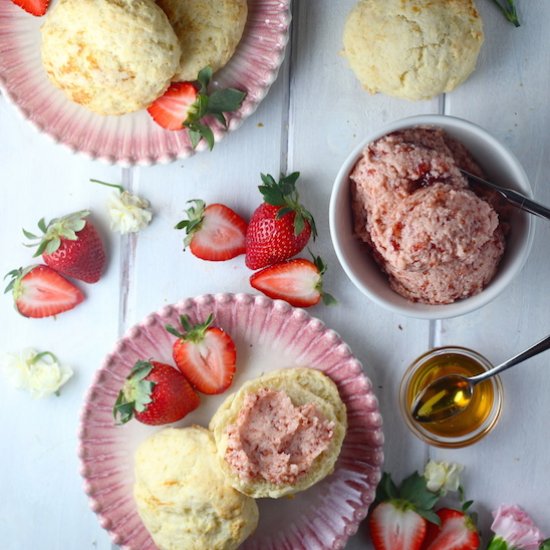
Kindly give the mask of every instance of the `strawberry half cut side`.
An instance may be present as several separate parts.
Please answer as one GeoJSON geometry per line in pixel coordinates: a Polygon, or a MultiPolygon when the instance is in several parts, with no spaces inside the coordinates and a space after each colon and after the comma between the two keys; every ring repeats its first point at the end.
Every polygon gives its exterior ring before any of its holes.
{"type": "Polygon", "coordinates": [[[219,394],[226,390],[232,383],[236,368],[236,347],[230,335],[218,327],[211,326],[213,322],[213,317],[212,313],[205,322],[192,325],[186,314],[179,317],[183,332],[170,325],[166,325],[166,330],[177,338],[173,345],[173,357],[177,366],[195,389],[206,394],[219,394]]]}
{"type": "Polygon", "coordinates": [[[217,203],[206,206],[205,202],[199,199],[195,199],[187,202],[193,204],[186,210],[187,218],[179,222],[174,228],[179,229],[185,229],[186,235],[184,242],[185,247],[189,246],[192,253],[199,258],[211,261],[224,261],[235,257],[244,253],[247,224],[237,213],[225,205],[217,203]]]}
{"type": "Polygon", "coordinates": [[[113,410],[114,417],[118,424],[123,424],[134,418],[142,423],[150,425],[160,425],[176,422],[198,407],[200,399],[180,371],[169,365],[155,361],[146,361],[138,360],[133,367],[117,397],[113,410]]]}
{"type": "Polygon", "coordinates": [[[41,318],[55,315],[70,310],[83,301],[84,296],[80,289],[47,265],[33,265],[26,268],[19,268],[8,273],[5,278],[12,277],[4,292],[12,292],[15,307],[22,316],[34,318],[41,318]]]}
{"type": "Polygon", "coordinates": [[[285,261],[265,268],[253,274],[250,278],[250,285],[273,299],[281,299],[296,307],[309,307],[317,304],[322,299],[326,306],[336,303],[335,298],[323,291],[323,275],[326,270],[326,266],[320,257],[313,257],[314,262],[301,258],[285,261]]]}
{"type": "Polygon", "coordinates": [[[155,100],[147,110],[157,124],[168,130],[178,130],[187,129],[192,147],[196,147],[203,138],[211,151],[214,146],[215,140],[213,132],[209,126],[202,120],[208,115],[214,118],[227,128],[227,121],[224,113],[233,112],[239,109],[246,96],[246,92],[231,88],[216,90],[209,93],[208,89],[212,76],[212,67],[205,67],[199,73],[196,82],[179,82],[171,84],[165,94],[155,100]]]}
{"type": "Polygon", "coordinates": [[[27,12],[35,16],[44,16],[49,6],[50,0],[12,0],[13,3],[20,7],[27,12]]]}

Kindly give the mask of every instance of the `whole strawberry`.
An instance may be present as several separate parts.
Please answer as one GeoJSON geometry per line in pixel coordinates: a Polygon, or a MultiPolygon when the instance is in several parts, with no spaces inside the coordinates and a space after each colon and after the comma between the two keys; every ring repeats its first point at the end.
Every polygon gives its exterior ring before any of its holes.
{"type": "Polygon", "coordinates": [[[295,172],[276,182],[271,175],[260,175],[264,184],[258,187],[265,201],[255,210],[249,223],[246,235],[246,253],[245,262],[248,267],[254,270],[286,260],[298,254],[307,244],[311,236],[316,237],[317,233],[313,217],[299,202],[299,195],[296,189],[296,182],[299,177],[299,172],[295,172]]]}
{"type": "Polygon", "coordinates": [[[198,407],[200,400],[184,376],[176,369],[169,365],[154,361],[137,361],[126,380],[123,387],[118,396],[113,409],[113,415],[118,422],[123,424],[135,417],[139,422],[150,425],[158,425],[176,422],[198,407]]]}
{"type": "Polygon", "coordinates": [[[90,220],[86,219],[89,215],[90,211],[84,210],[59,218],[54,218],[47,225],[43,217],[37,224],[43,235],[39,237],[23,229],[24,234],[29,240],[39,241],[27,246],[38,246],[35,257],[41,255],[46,264],[64,275],[89,283],[94,283],[99,280],[106,262],[106,256],[104,247],[98,232],[90,220]]]}

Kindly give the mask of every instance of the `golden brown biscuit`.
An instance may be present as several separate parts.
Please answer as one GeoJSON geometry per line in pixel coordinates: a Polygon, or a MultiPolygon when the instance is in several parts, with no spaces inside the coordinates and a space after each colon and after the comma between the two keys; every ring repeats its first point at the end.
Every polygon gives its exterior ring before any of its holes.
{"type": "Polygon", "coordinates": [[[224,66],[232,56],[242,36],[246,21],[248,12],[246,0],[157,0],[158,5],[165,11],[176,33],[181,47],[181,55],[179,67],[173,80],[178,81],[195,80],[200,70],[208,65],[215,71],[224,66]]]}
{"type": "Polygon", "coordinates": [[[164,12],[151,0],[60,0],[50,12],[42,29],[42,44],[41,51],[43,64],[51,81],[65,92],[70,99],[97,113],[107,115],[118,115],[139,110],[147,107],[166,90],[178,66],[180,54],[180,47],[176,36],[164,12]]]}
{"type": "Polygon", "coordinates": [[[135,454],[135,475],[134,496],[140,516],[159,550],[234,550],[256,529],[258,521],[258,508],[254,500],[234,490],[226,481],[218,463],[213,436],[207,429],[197,426],[182,429],[167,428],[156,433],[141,444],[135,454]]]}
{"type": "Polygon", "coordinates": [[[449,92],[464,81],[474,70],[479,52],[484,38],[481,19],[472,0],[360,0],[350,13],[345,26],[343,38],[345,56],[361,84],[371,93],[379,92],[411,100],[428,99],[444,92],[449,92]]]}
{"type": "Polygon", "coordinates": [[[229,396],[219,408],[209,424],[216,442],[218,458],[225,475],[233,487],[249,496],[276,498],[304,490],[316,483],[333,471],[347,428],[346,408],[339,395],[337,387],[331,379],[316,369],[300,368],[292,368],[275,371],[245,383],[239,391],[229,396]],[[313,431],[303,439],[294,439],[296,434],[304,426],[313,431]],[[304,457],[294,452],[310,448],[312,454],[304,457]],[[283,432],[294,423],[291,433],[283,432]],[[315,448],[316,441],[322,442],[322,446],[315,448]],[[258,418],[250,417],[250,410],[258,418]]]}

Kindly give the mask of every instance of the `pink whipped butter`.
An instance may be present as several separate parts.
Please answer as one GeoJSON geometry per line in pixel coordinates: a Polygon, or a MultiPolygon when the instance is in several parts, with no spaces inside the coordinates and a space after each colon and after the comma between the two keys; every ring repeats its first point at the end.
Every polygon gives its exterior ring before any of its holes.
{"type": "Polygon", "coordinates": [[[247,481],[262,478],[274,484],[293,484],[301,476],[308,472],[314,461],[329,445],[333,435],[334,423],[327,420],[314,404],[308,404],[296,407],[285,392],[263,388],[256,393],[248,394],[240,411],[236,423],[227,428],[228,442],[225,459],[235,473],[243,480],[247,481]]]}
{"type": "Polygon", "coordinates": [[[375,259],[388,276],[390,284],[395,291],[413,301],[434,304],[445,304],[479,293],[494,276],[505,247],[503,226],[489,196],[474,194],[459,168],[481,175],[481,171],[464,146],[446,135],[441,129],[417,127],[392,133],[368,145],[351,173],[352,199],[355,232],[370,248],[375,259]]]}

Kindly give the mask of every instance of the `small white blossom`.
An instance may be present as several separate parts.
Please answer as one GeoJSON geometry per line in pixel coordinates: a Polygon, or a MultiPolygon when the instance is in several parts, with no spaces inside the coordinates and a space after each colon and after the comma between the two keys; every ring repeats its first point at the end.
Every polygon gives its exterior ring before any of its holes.
{"type": "Polygon", "coordinates": [[[10,381],[17,388],[29,391],[33,398],[42,398],[57,392],[73,375],[72,369],[59,363],[56,357],[49,352],[39,353],[31,348],[26,348],[18,354],[14,353],[6,354],[0,359],[0,365],[10,381]]]}
{"type": "Polygon", "coordinates": [[[456,492],[460,485],[460,474],[463,470],[463,466],[458,464],[430,460],[426,465],[425,470],[423,474],[427,481],[427,487],[430,491],[435,492],[441,491],[444,494],[448,492],[456,492]]]}
{"type": "Polygon", "coordinates": [[[124,234],[137,232],[148,225],[152,218],[152,213],[149,208],[150,203],[146,200],[125,190],[120,192],[116,191],[112,194],[107,205],[111,222],[111,229],[124,234]]]}

